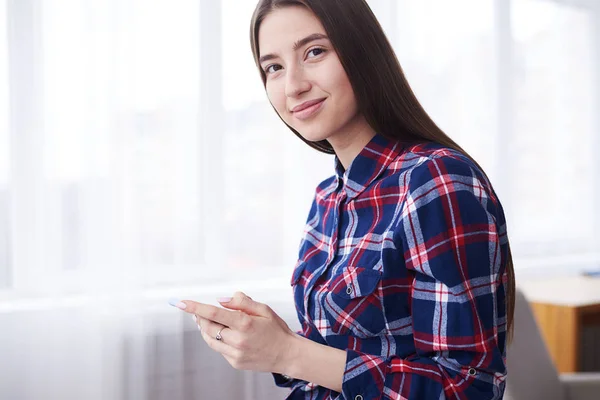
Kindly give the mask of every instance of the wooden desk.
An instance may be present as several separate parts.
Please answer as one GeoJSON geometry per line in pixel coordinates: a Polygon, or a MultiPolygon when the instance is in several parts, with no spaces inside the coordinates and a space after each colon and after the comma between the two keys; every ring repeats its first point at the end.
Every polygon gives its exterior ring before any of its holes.
{"type": "Polygon", "coordinates": [[[575,276],[542,280],[518,282],[518,287],[522,290],[532,306],[537,322],[556,367],[560,373],[571,372],[600,371],[600,278],[594,277],[575,276]]]}

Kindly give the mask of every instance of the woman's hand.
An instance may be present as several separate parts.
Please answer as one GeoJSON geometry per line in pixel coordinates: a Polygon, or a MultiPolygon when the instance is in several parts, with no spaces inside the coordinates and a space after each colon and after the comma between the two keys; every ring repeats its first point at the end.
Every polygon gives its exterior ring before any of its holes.
{"type": "Polygon", "coordinates": [[[255,301],[241,292],[236,292],[231,300],[223,299],[218,300],[225,307],[235,311],[228,310],[214,306],[187,300],[180,302],[186,305],[184,311],[191,314],[198,325],[204,339],[212,349],[222,354],[234,369],[285,373],[286,366],[293,356],[292,352],[298,335],[290,329],[287,325],[269,306],[255,301]],[[215,340],[219,330],[222,340],[215,340]]]}

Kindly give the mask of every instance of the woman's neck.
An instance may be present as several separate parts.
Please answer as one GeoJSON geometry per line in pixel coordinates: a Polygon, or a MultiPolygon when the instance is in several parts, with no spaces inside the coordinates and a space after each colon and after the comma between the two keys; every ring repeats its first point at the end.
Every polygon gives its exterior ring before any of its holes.
{"type": "Polygon", "coordinates": [[[372,139],[376,133],[365,121],[361,124],[357,124],[354,128],[341,133],[333,137],[327,139],[333,148],[345,171],[347,169],[354,159],[372,139]]]}

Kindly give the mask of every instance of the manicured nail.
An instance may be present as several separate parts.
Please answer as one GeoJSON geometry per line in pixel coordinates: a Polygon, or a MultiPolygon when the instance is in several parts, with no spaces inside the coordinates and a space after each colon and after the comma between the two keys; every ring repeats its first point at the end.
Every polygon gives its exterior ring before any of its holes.
{"type": "Polygon", "coordinates": [[[222,297],[217,299],[218,301],[218,302],[222,303],[226,303],[231,301],[232,299],[232,297],[222,297]]]}
{"type": "Polygon", "coordinates": [[[197,319],[196,314],[193,314],[192,317],[195,323],[197,323],[197,319]]]}
{"type": "Polygon", "coordinates": [[[170,299],[169,300],[169,304],[175,307],[179,308],[183,310],[186,308],[186,304],[180,301],[180,300],[176,298],[172,298],[170,299]]]}

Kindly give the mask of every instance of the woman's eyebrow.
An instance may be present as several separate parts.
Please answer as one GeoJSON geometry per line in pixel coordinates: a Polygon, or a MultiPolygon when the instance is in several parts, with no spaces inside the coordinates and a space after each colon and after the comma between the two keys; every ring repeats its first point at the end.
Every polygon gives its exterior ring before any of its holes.
{"type": "MultiPolygon", "coordinates": [[[[319,33],[315,33],[306,37],[295,42],[293,46],[293,50],[295,51],[299,48],[313,41],[321,39],[328,39],[327,35],[319,33]]],[[[276,58],[275,54],[267,54],[259,58],[259,63],[261,64],[265,61],[276,58]]]]}

